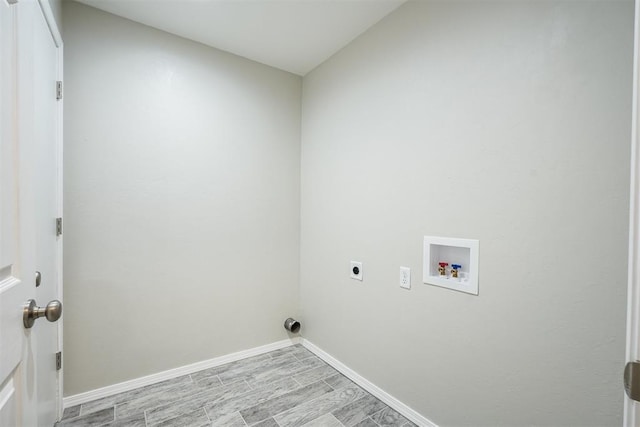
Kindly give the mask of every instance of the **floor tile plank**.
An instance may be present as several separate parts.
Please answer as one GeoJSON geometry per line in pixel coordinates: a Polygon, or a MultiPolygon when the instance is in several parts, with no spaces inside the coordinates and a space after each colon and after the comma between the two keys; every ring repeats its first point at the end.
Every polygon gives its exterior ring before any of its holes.
{"type": "Polygon", "coordinates": [[[206,405],[205,408],[211,420],[215,421],[228,415],[244,409],[249,408],[262,403],[286,393],[292,392],[301,387],[294,379],[290,378],[277,382],[273,383],[258,389],[253,390],[243,395],[206,405]]]}
{"type": "Polygon", "coordinates": [[[224,385],[220,379],[218,375],[212,375],[214,376],[201,377],[194,381],[192,376],[193,381],[196,386],[201,388],[214,387],[219,387],[224,385]]]}
{"type": "Polygon", "coordinates": [[[325,383],[320,381],[298,389],[275,398],[271,399],[260,404],[240,411],[242,416],[248,424],[253,424],[285,411],[334,390],[325,383]]]}
{"type": "Polygon", "coordinates": [[[294,375],[294,379],[299,383],[304,386],[335,375],[339,373],[335,369],[330,366],[325,364],[325,365],[305,371],[301,373],[294,375]]]}
{"type": "Polygon", "coordinates": [[[295,357],[300,360],[303,360],[310,357],[315,357],[315,354],[310,351],[306,349],[303,350],[305,351],[299,351],[294,354],[295,357]]]}
{"type": "Polygon", "coordinates": [[[266,353],[260,355],[254,356],[222,365],[202,370],[191,374],[191,376],[195,382],[208,377],[217,376],[222,373],[232,370],[236,370],[240,372],[247,369],[252,369],[252,367],[266,363],[272,359],[270,353],[266,353]]]}
{"type": "Polygon", "coordinates": [[[333,415],[343,424],[347,427],[350,427],[357,424],[371,415],[380,411],[387,406],[383,402],[371,395],[368,395],[333,412],[333,415]]]}
{"type": "Polygon", "coordinates": [[[348,404],[365,397],[367,393],[359,387],[355,386],[347,388],[339,389],[323,395],[315,399],[306,402],[279,414],[273,417],[281,427],[294,427],[301,426],[322,416],[343,407],[348,404]]]}
{"type": "Polygon", "coordinates": [[[256,373],[244,378],[251,387],[258,388],[273,382],[291,377],[297,374],[306,372],[315,369],[316,363],[305,364],[296,360],[295,362],[282,365],[276,368],[256,373]]]}
{"type": "Polygon", "coordinates": [[[384,427],[388,426],[401,427],[409,421],[396,411],[391,408],[387,406],[380,411],[370,416],[378,425],[384,427]]]}
{"type": "Polygon", "coordinates": [[[270,418],[268,419],[253,425],[252,427],[279,427],[279,426],[276,421],[272,418],[270,418]]]}
{"type": "Polygon", "coordinates": [[[322,416],[316,419],[305,424],[303,427],[344,427],[342,423],[331,414],[330,413],[322,416]]]}
{"type": "Polygon", "coordinates": [[[63,420],[76,417],[80,415],[80,405],[76,405],[76,406],[65,408],[63,412],[62,419],[63,420]]]}
{"type": "Polygon", "coordinates": [[[355,425],[354,427],[379,427],[379,425],[370,418],[366,418],[366,419],[355,425]]]}
{"type": "Polygon", "coordinates": [[[126,402],[141,398],[146,399],[156,394],[163,394],[169,392],[173,393],[177,390],[186,389],[194,384],[189,375],[183,376],[142,387],[132,390],[89,402],[81,405],[81,415],[85,415],[89,413],[94,412],[126,402]]]}
{"type": "Polygon", "coordinates": [[[183,414],[191,413],[199,409],[203,410],[206,406],[214,404],[219,401],[243,395],[251,391],[251,388],[243,381],[225,386],[203,391],[188,398],[162,405],[159,404],[145,410],[148,426],[154,426],[168,420],[183,414]]]}
{"type": "Polygon", "coordinates": [[[301,345],[297,343],[296,345],[290,346],[270,352],[269,354],[274,358],[279,357],[283,355],[288,355],[288,356],[304,358],[313,353],[312,353],[301,345]]]}
{"type": "Polygon", "coordinates": [[[205,409],[201,409],[187,414],[182,414],[176,417],[166,420],[156,426],[167,427],[200,427],[209,426],[210,422],[204,410],[205,409]]]}
{"type": "Polygon", "coordinates": [[[72,418],[58,423],[58,426],[63,427],[73,427],[80,426],[85,427],[100,426],[110,422],[114,421],[114,408],[108,408],[85,415],[72,418]]]}
{"type": "Polygon", "coordinates": [[[146,422],[145,418],[144,413],[141,413],[130,417],[119,419],[109,423],[103,425],[100,427],[146,427],[146,422]]]}
{"type": "Polygon", "coordinates": [[[242,417],[239,412],[232,412],[234,413],[227,414],[213,421],[211,425],[214,427],[246,427],[247,425],[242,417]]]}
{"type": "Polygon", "coordinates": [[[115,408],[116,412],[116,419],[129,417],[155,407],[190,399],[195,395],[203,391],[192,383],[180,387],[176,387],[165,391],[161,393],[155,393],[137,396],[136,398],[120,404],[116,404],[115,408]]]}
{"type": "Polygon", "coordinates": [[[339,374],[331,377],[325,378],[324,381],[333,388],[336,389],[352,386],[356,384],[350,380],[346,376],[339,374]]]}

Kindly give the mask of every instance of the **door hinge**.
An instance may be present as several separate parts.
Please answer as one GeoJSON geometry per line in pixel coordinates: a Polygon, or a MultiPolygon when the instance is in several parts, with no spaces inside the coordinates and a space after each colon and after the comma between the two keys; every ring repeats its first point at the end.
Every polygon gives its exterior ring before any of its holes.
{"type": "Polygon", "coordinates": [[[55,356],[56,356],[56,370],[61,370],[62,368],[62,352],[57,352],[55,356]]]}
{"type": "Polygon", "coordinates": [[[56,236],[61,236],[62,234],[62,218],[56,218],[56,236]]]}
{"type": "Polygon", "coordinates": [[[62,81],[57,81],[56,84],[56,98],[57,100],[61,100],[63,97],[63,92],[62,81]]]}

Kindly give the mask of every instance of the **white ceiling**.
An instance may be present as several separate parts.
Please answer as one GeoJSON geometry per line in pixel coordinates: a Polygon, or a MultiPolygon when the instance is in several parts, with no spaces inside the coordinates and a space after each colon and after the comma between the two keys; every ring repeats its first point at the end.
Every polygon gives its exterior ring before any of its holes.
{"type": "Polygon", "coordinates": [[[81,2],[114,14],[272,66],[300,75],[304,75],[320,64],[407,0],[78,0],[81,2]]]}

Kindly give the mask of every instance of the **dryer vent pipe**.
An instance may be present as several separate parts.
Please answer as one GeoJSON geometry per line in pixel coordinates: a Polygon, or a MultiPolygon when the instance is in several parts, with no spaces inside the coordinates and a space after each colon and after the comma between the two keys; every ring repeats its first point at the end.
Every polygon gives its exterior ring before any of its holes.
{"type": "Polygon", "coordinates": [[[288,331],[292,332],[293,333],[298,333],[301,327],[300,322],[292,318],[289,318],[285,320],[284,324],[284,328],[288,331]]]}

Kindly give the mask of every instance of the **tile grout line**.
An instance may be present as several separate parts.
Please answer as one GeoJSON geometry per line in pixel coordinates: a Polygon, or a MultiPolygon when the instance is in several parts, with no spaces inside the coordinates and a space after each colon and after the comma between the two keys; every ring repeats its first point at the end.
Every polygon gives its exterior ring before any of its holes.
{"type": "Polygon", "coordinates": [[[207,409],[206,404],[203,408],[208,419],[209,419],[210,423],[213,423],[213,421],[212,421],[207,409]]]}
{"type": "Polygon", "coordinates": [[[206,407],[203,407],[202,410],[203,410],[208,421],[211,426],[212,421],[206,409],[206,407]]]}
{"type": "Polygon", "coordinates": [[[334,390],[335,390],[330,384],[325,381],[326,379],[327,378],[320,380],[326,384],[326,385],[330,387],[334,390]]]}
{"type": "Polygon", "coordinates": [[[345,424],[336,417],[335,416],[333,413],[335,411],[333,411],[326,413],[332,415],[338,422],[341,427],[348,427],[345,424]]]}
{"type": "MultiPolygon", "coordinates": [[[[374,420],[370,417],[372,416],[367,416],[367,417],[357,423],[352,425],[351,427],[353,427],[358,424],[362,423],[364,421],[369,420],[376,426],[380,427],[380,424],[379,424],[374,420]]],[[[401,427],[405,426],[403,425],[404,426],[399,426],[401,427]]]]}
{"type": "Polygon", "coordinates": [[[377,411],[374,413],[369,415],[368,418],[372,420],[376,426],[380,426],[380,424],[372,417],[375,415],[379,413],[380,413],[386,409],[384,408],[377,411]]]}
{"type": "Polygon", "coordinates": [[[248,424],[241,413],[240,414],[240,410],[237,411],[241,418],[245,426],[248,426],[248,424]]]}

